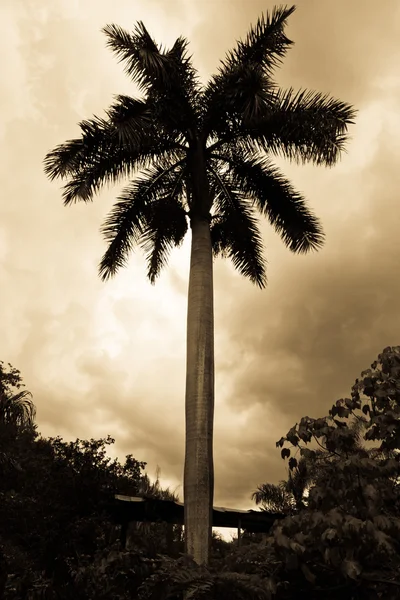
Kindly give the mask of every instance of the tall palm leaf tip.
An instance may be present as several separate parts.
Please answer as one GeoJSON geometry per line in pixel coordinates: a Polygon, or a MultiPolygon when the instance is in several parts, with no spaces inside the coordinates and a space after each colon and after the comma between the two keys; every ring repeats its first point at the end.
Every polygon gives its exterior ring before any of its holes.
{"type": "Polygon", "coordinates": [[[289,7],[275,7],[271,14],[262,15],[258,20],[256,25],[251,27],[244,41],[239,40],[235,49],[230,51],[222,62],[220,70],[220,74],[224,74],[227,70],[239,65],[252,64],[259,64],[268,71],[279,65],[288,48],[294,43],[284,35],[284,29],[288,18],[294,11],[296,6],[289,7]]]}
{"type": "MultiPolygon", "coordinates": [[[[242,101],[243,91],[243,86],[239,84],[241,77],[256,77],[258,84],[258,89],[265,102],[267,98],[265,95],[267,82],[269,91],[274,87],[270,79],[273,69],[279,64],[292,42],[284,35],[283,30],[289,15],[294,11],[295,7],[288,8],[274,9],[271,15],[263,16],[258,22],[256,26],[251,28],[245,41],[238,41],[236,47],[228,53],[219,68],[217,75],[212,77],[205,89],[203,107],[205,123],[211,132],[222,128],[226,131],[226,125],[227,117],[235,120],[238,116],[235,106],[242,101]]],[[[257,93],[252,99],[253,105],[257,106],[257,93]]]]}
{"type": "Polygon", "coordinates": [[[104,282],[116,275],[119,270],[127,265],[130,252],[133,250],[133,236],[124,232],[119,236],[115,236],[114,240],[109,245],[99,265],[99,275],[104,282]]]}
{"type": "MultiPolygon", "coordinates": [[[[140,51],[139,46],[139,40],[141,36],[140,29],[133,35],[123,29],[115,24],[105,26],[102,30],[107,37],[107,45],[115,54],[119,62],[125,62],[125,73],[134,80],[142,91],[147,91],[148,87],[148,82],[146,77],[138,62],[139,55],[140,51]]],[[[138,24],[136,29],[140,26],[138,24]]]]}
{"type": "MultiPolygon", "coordinates": [[[[125,71],[138,83],[140,88],[144,91],[149,92],[159,78],[164,85],[168,85],[168,76],[170,73],[164,68],[173,64],[167,59],[174,55],[174,51],[168,51],[157,45],[150,35],[143,23],[140,20],[135,26],[133,34],[129,34],[121,28],[115,25],[109,25],[103,28],[103,32],[107,35],[108,39],[107,45],[111,48],[118,57],[120,61],[126,61],[125,71]]],[[[172,49],[175,50],[180,46],[184,48],[184,38],[179,44],[179,38],[172,49]]]]}
{"type": "Polygon", "coordinates": [[[114,24],[108,24],[102,28],[102,31],[106,36],[108,38],[106,43],[114,52],[118,56],[124,56],[126,51],[130,49],[134,50],[134,45],[132,36],[125,30],[119,26],[114,24]]]}
{"type": "Polygon", "coordinates": [[[112,253],[108,251],[104,255],[100,263],[99,262],[98,272],[101,279],[104,282],[110,279],[116,275],[119,269],[124,267],[127,265],[127,261],[122,258],[112,256],[112,253]]]}
{"type": "Polygon", "coordinates": [[[136,35],[138,40],[142,41],[150,50],[156,53],[161,53],[161,49],[153,39],[149,33],[143,22],[144,21],[139,20],[135,26],[134,31],[136,35]]]}

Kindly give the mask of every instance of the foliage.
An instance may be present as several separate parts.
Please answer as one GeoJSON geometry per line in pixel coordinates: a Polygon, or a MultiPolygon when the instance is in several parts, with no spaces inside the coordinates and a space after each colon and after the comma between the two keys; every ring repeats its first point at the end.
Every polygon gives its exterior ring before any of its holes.
{"type": "MultiPolygon", "coordinates": [[[[128,455],[123,463],[109,458],[107,450],[115,441],[109,436],[104,439],[65,441],[59,437],[46,439],[36,433],[29,432],[24,421],[13,422],[9,419],[3,422],[8,451],[13,458],[0,481],[0,599],[4,587],[7,598],[11,600],[22,598],[87,598],[132,597],[133,592],[151,571],[160,552],[168,553],[171,549],[168,544],[169,525],[162,523],[141,523],[134,529],[129,550],[120,549],[119,533],[108,514],[108,506],[115,493],[173,500],[177,499],[174,493],[161,487],[158,473],[154,483],[142,471],[146,464],[128,455]],[[133,571],[137,574],[137,578],[132,578],[133,571]]],[[[23,386],[21,374],[10,365],[5,372],[4,394],[15,397],[15,389],[23,386]]],[[[176,556],[183,551],[182,526],[172,526],[172,541],[176,542],[171,554],[176,556]]]]}
{"type": "Polygon", "coordinates": [[[101,600],[111,598],[148,600],[224,598],[279,600],[298,598],[389,599],[400,598],[400,551],[399,426],[397,418],[400,402],[400,347],[385,349],[352,388],[351,397],[336,401],[326,417],[318,419],[304,417],[277,443],[289,465],[293,485],[299,465],[304,462],[310,475],[303,505],[295,508],[289,516],[276,522],[268,536],[244,536],[242,548],[213,537],[213,557],[208,568],[200,567],[185,556],[178,556],[181,546],[168,556],[165,523],[138,529],[128,549],[121,549],[114,526],[106,517],[106,500],[116,492],[175,499],[173,492],[161,488],[159,477],[153,483],[141,471],[145,465],[128,456],[124,464],[108,459],[106,451],[113,439],[65,442],[58,438],[49,439],[15,436],[11,449],[21,468],[1,480],[0,523],[3,551],[0,555],[0,593],[5,588],[5,598],[101,600]]]}
{"type": "Polygon", "coordinates": [[[32,394],[26,390],[20,390],[24,386],[20,372],[9,364],[5,367],[3,361],[0,361],[0,426],[1,438],[3,441],[6,434],[15,436],[27,431],[34,432],[34,423],[36,411],[32,398],[32,394]]]}
{"type": "MultiPolygon", "coordinates": [[[[288,479],[280,481],[278,485],[269,483],[261,484],[252,495],[252,499],[265,510],[277,513],[290,514],[302,509],[307,503],[307,493],[311,484],[316,476],[316,472],[317,468],[316,461],[311,462],[304,456],[298,461],[290,463],[292,467],[289,471],[288,479]]],[[[315,456],[319,454],[317,450],[315,456]]]]}
{"type": "Polygon", "coordinates": [[[3,412],[0,424],[1,473],[0,482],[0,531],[3,554],[9,577],[9,589],[32,588],[33,582],[41,579],[40,572],[55,580],[68,578],[69,562],[79,563],[81,556],[91,555],[107,543],[115,528],[108,519],[107,506],[115,493],[134,494],[138,492],[145,463],[139,462],[131,456],[127,456],[124,463],[110,459],[107,455],[107,448],[115,441],[110,437],[98,440],[67,442],[58,437],[46,439],[37,434],[34,422],[35,408],[30,397],[22,400],[19,391],[23,384],[19,371],[10,366],[7,370],[0,362],[0,408],[3,412]]]}
{"type": "MultiPolygon", "coordinates": [[[[132,522],[128,529],[128,534],[127,547],[140,547],[146,550],[148,556],[155,557],[159,554],[166,554],[170,556],[177,556],[184,551],[184,538],[182,525],[162,522],[155,523],[145,522],[132,522]]],[[[174,501],[179,501],[178,496],[168,488],[162,488],[160,480],[160,469],[157,467],[156,479],[152,482],[146,472],[140,479],[137,495],[144,498],[174,501]]]]}
{"type": "Polygon", "coordinates": [[[279,448],[288,443],[301,455],[299,461],[287,448],[283,458],[290,458],[289,473],[293,473],[292,486],[301,461],[307,466],[309,478],[305,502],[285,518],[275,523],[270,535],[261,542],[254,540],[239,548],[228,544],[220,556],[214,555],[209,567],[200,567],[184,556],[178,559],[164,556],[154,557],[135,593],[142,600],[197,598],[260,598],[274,600],[294,598],[329,598],[358,599],[399,598],[400,584],[398,574],[400,567],[400,522],[398,510],[400,496],[397,482],[399,477],[398,449],[393,442],[393,419],[383,418],[387,409],[396,414],[400,395],[397,391],[400,379],[400,348],[387,348],[372,366],[353,387],[351,398],[336,402],[327,417],[320,419],[305,417],[278,442],[279,448]],[[379,446],[371,447],[369,431],[378,423],[380,427],[379,446]],[[385,384],[386,396],[379,392],[385,384]],[[369,381],[374,377],[374,389],[369,381]],[[386,435],[382,423],[387,423],[386,435]],[[379,398],[379,406],[373,409],[379,398]]]}
{"type": "Polygon", "coordinates": [[[20,389],[24,386],[20,372],[11,365],[6,366],[0,360],[0,495],[6,484],[13,487],[13,482],[19,477],[22,470],[21,461],[27,448],[36,437],[35,414],[35,408],[30,391],[20,389]]]}
{"type": "Polygon", "coordinates": [[[80,562],[79,567],[71,569],[71,576],[74,588],[79,593],[81,598],[97,600],[107,600],[111,598],[117,598],[121,600],[130,600],[135,597],[141,584],[154,573],[160,563],[160,559],[149,557],[138,545],[129,551],[121,549],[117,544],[113,547],[109,547],[99,551],[94,557],[85,557],[86,559],[80,562]]]}
{"type": "MultiPolygon", "coordinates": [[[[318,465],[317,475],[310,489],[306,510],[287,518],[275,525],[272,540],[277,556],[286,562],[292,584],[307,589],[309,594],[314,590],[341,590],[340,594],[358,598],[379,597],[394,598],[399,597],[400,580],[398,576],[400,565],[400,520],[399,516],[400,498],[399,480],[400,472],[399,450],[400,432],[398,417],[400,406],[400,347],[388,347],[378,356],[378,360],[355,381],[350,398],[338,400],[332,407],[327,417],[316,419],[304,417],[276,444],[279,448],[288,442],[303,459],[318,465]],[[380,441],[377,447],[367,446],[370,440],[380,441]],[[308,447],[313,441],[320,452],[308,447]]],[[[297,459],[292,456],[288,469],[296,469],[297,459]]],[[[287,459],[291,453],[290,448],[284,448],[281,455],[287,459]]]]}
{"type": "Polygon", "coordinates": [[[184,596],[186,600],[209,599],[221,600],[233,598],[243,600],[258,598],[262,600],[270,600],[271,594],[275,587],[273,582],[267,577],[263,577],[258,574],[235,572],[197,565],[189,558],[185,556],[175,561],[164,556],[155,573],[144,582],[139,590],[139,600],[148,600],[156,598],[161,600],[178,600],[184,596]]]}
{"type": "Polygon", "coordinates": [[[59,438],[47,439],[40,438],[24,449],[19,456],[21,471],[15,473],[13,479],[2,480],[1,487],[2,500],[0,510],[1,529],[4,535],[18,536],[20,546],[30,551],[51,570],[52,557],[59,552],[67,551],[68,542],[67,530],[73,539],[74,553],[87,552],[93,545],[92,538],[102,523],[107,504],[116,492],[125,493],[136,493],[143,464],[128,456],[124,464],[120,464],[117,460],[112,461],[106,455],[106,447],[115,441],[110,438],[99,440],[64,442],[59,438]]]}
{"type": "Polygon", "coordinates": [[[21,374],[19,370],[15,368],[9,363],[6,366],[3,361],[0,361],[0,396],[6,395],[12,395],[17,390],[24,386],[22,379],[21,374]]]}
{"type": "Polygon", "coordinates": [[[263,510],[269,510],[273,512],[282,512],[285,514],[291,514],[295,508],[295,500],[293,495],[288,488],[288,481],[283,480],[276,484],[271,484],[269,483],[261,484],[252,495],[252,499],[258,504],[262,504],[263,510]]]}

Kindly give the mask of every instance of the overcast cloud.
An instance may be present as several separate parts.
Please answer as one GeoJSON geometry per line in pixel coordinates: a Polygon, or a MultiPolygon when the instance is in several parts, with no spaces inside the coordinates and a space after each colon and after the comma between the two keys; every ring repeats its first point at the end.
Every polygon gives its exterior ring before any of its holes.
{"type": "MultiPolygon", "coordinates": [[[[183,468],[186,298],[190,239],[173,255],[169,267],[153,288],[145,279],[146,267],[141,253],[133,254],[129,267],[110,282],[101,283],[96,270],[105,246],[98,230],[119,189],[105,189],[92,205],[63,208],[59,183],[50,183],[43,174],[42,161],[47,151],[78,133],[77,122],[105,110],[117,93],[136,93],[106,45],[101,28],[111,22],[129,29],[141,18],[157,41],[169,46],[181,33],[190,39],[195,64],[204,78],[214,72],[225,53],[271,3],[259,0],[170,1],[94,0],[3,0],[0,12],[3,23],[0,50],[3,57],[0,100],[0,174],[3,188],[0,203],[0,358],[20,369],[37,405],[39,430],[45,435],[60,435],[67,439],[113,435],[120,458],[129,453],[146,462],[151,476],[159,464],[163,481],[175,487],[181,485],[183,468]]],[[[399,201],[400,115],[400,5],[398,1],[299,0],[287,33],[295,43],[277,77],[283,87],[318,89],[354,104],[360,110],[348,152],[339,165],[331,170],[278,162],[324,223],[327,240],[321,252],[306,256],[291,255],[267,224],[263,225],[268,263],[269,286],[262,292],[240,277],[227,262],[216,261],[215,286],[216,349],[215,504],[250,509],[250,495],[258,484],[285,477],[285,466],[274,443],[302,416],[324,416],[335,399],[349,394],[352,383],[385,346],[400,344],[399,201]]]]}

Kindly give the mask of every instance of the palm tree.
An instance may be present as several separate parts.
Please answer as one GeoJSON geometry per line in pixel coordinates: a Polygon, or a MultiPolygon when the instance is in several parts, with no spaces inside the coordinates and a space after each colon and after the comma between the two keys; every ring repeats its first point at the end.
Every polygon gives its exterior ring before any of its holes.
{"type": "Polygon", "coordinates": [[[104,184],[135,176],[117,200],[102,228],[108,246],[99,266],[100,277],[105,281],[125,265],[133,246],[140,246],[146,254],[149,280],[153,283],[166,263],[171,248],[181,245],[190,224],[191,246],[187,322],[187,366],[185,403],[186,425],[184,487],[186,551],[199,563],[207,563],[210,548],[213,493],[214,340],[213,294],[213,256],[229,257],[238,271],[261,288],[266,285],[265,264],[262,242],[256,216],[257,211],[266,217],[290,250],[298,254],[318,249],[325,239],[320,224],[307,207],[305,200],[272,163],[270,155],[281,155],[295,161],[331,166],[339,159],[347,138],[347,128],[355,113],[350,105],[315,92],[277,89],[272,73],[292,43],[284,33],[287,20],[296,8],[277,8],[259,19],[244,41],[238,42],[206,86],[201,85],[187,51],[187,41],[180,36],[170,50],[163,49],[155,43],[141,21],[131,34],[113,24],[104,28],[109,47],[125,65],[125,71],[142,93],[141,99],[118,95],[104,118],[95,117],[80,123],[82,135],[57,147],[45,157],[45,171],[50,179],[67,178],[63,196],[65,206],[77,201],[89,202],[104,184]]]}
{"type": "Polygon", "coordinates": [[[12,443],[19,434],[24,433],[34,434],[35,430],[35,421],[36,409],[32,399],[32,395],[29,391],[25,390],[14,393],[11,392],[8,386],[0,386],[0,472],[3,477],[9,468],[13,469],[22,470],[20,465],[13,456],[12,443]]]}
{"type": "Polygon", "coordinates": [[[0,360],[0,425],[6,426],[10,429],[11,427],[20,429],[30,428],[34,427],[36,409],[32,399],[32,394],[26,390],[20,390],[24,386],[20,372],[10,364],[7,366],[0,360]]]}
{"type": "Polygon", "coordinates": [[[252,500],[254,500],[257,505],[262,505],[262,510],[275,513],[291,514],[295,508],[295,503],[293,495],[287,488],[287,481],[282,480],[277,484],[264,483],[258,486],[256,491],[252,495],[252,500]]]}
{"type": "Polygon", "coordinates": [[[30,428],[34,426],[35,417],[36,413],[36,409],[32,399],[32,395],[27,389],[13,394],[0,392],[0,425],[16,428],[21,430],[26,428],[30,428]]]}
{"type": "Polygon", "coordinates": [[[306,494],[312,484],[317,476],[318,470],[318,461],[322,455],[322,451],[316,451],[314,460],[312,461],[304,457],[300,458],[295,468],[289,470],[288,480],[282,480],[277,484],[273,484],[267,483],[259,485],[251,497],[257,505],[262,505],[263,510],[278,513],[290,514],[305,507],[306,503],[306,494]]]}

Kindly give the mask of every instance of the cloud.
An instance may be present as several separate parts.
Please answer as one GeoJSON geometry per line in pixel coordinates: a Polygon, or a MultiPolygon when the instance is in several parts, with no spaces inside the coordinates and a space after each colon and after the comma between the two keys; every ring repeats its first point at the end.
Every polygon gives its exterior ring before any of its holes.
{"type": "MultiPolygon", "coordinates": [[[[153,288],[146,280],[146,266],[141,252],[133,254],[128,267],[109,283],[100,282],[96,269],[105,247],[99,229],[121,187],[105,189],[93,204],[63,208],[59,183],[49,183],[43,173],[42,159],[49,149],[78,133],[77,122],[105,110],[117,93],[136,93],[108,48],[100,28],[111,22],[129,29],[141,18],[155,38],[168,46],[182,33],[190,39],[195,64],[204,77],[214,71],[223,55],[266,7],[259,1],[205,2],[133,2],[21,0],[1,3],[4,32],[0,43],[7,58],[0,105],[3,116],[0,137],[2,196],[0,202],[0,285],[2,292],[0,358],[20,369],[38,407],[38,426],[44,435],[63,435],[66,439],[115,436],[115,455],[129,454],[148,462],[151,475],[159,463],[164,481],[175,487],[181,484],[183,468],[186,299],[190,240],[171,256],[170,265],[153,288]]],[[[325,415],[334,400],[348,393],[354,380],[385,346],[399,343],[398,284],[399,235],[398,180],[400,84],[397,72],[399,25],[397,0],[376,3],[301,1],[290,21],[288,34],[296,43],[278,74],[281,85],[313,88],[355,103],[360,111],[347,154],[332,171],[277,162],[323,222],[328,240],[322,251],[305,257],[291,255],[271,227],[262,224],[268,263],[269,287],[261,292],[239,276],[228,262],[215,261],[216,389],[215,440],[216,505],[251,507],[250,495],[258,484],[283,478],[286,469],[274,444],[300,417],[325,415]]]]}

